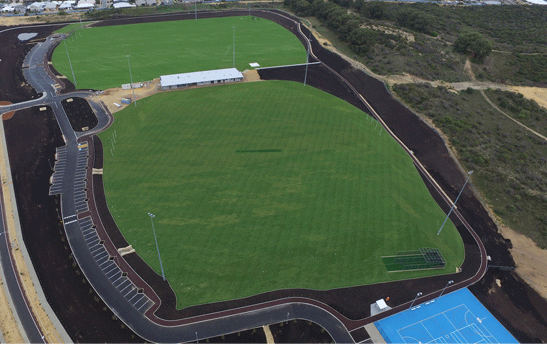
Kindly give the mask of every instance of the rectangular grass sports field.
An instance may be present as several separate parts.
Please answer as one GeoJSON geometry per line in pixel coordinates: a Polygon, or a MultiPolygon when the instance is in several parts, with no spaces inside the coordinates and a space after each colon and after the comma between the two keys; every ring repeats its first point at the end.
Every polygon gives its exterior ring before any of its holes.
{"type": "Polygon", "coordinates": [[[148,211],[155,214],[154,222],[166,276],[177,295],[177,307],[241,298],[278,289],[295,288],[328,289],[454,272],[464,259],[463,242],[452,223],[447,223],[440,236],[436,235],[445,215],[432,198],[410,159],[399,145],[366,114],[342,100],[312,87],[286,81],[261,81],[162,93],[139,101],[137,107],[131,106],[116,114],[113,126],[100,135],[104,148],[104,184],[108,205],[119,227],[131,245],[159,274],[160,268],[148,211]],[[437,247],[447,262],[445,269],[414,272],[388,273],[380,257],[422,247],[437,247]]]}
{"type": "Polygon", "coordinates": [[[263,67],[302,63],[306,63],[306,50],[299,40],[290,32],[274,22],[261,18],[246,16],[190,20],[170,21],[136,24],[86,28],[77,30],[72,36],[56,48],[52,57],[54,68],[74,82],[68,59],[70,57],[78,88],[102,90],[117,87],[130,82],[128,55],[134,82],[148,81],[163,75],[233,67],[234,37],[235,32],[235,67],[239,70],[251,69],[249,63],[257,62],[263,67]]]}

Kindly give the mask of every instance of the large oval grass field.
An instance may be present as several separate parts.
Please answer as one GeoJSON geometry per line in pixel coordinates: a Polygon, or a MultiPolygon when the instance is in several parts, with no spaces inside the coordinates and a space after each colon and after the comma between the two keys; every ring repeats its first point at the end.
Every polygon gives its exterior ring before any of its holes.
{"type": "Polygon", "coordinates": [[[255,62],[264,67],[302,63],[306,63],[306,50],[296,36],[278,24],[263,18],[244,16],[189,20],[168,21],[77,29],[68,39],[57,46],[52,55],[52,63],[57,70],[74,82],[70,64],[71,62],[78,89],[91,89],[102,90],[130,83],[129,63],[131,70],[133,82],[149,81],[164,75],[234,67],[234,32],[235,34],[235,67],[241,71],[251,68],[249,64],[255,62]]]}
{"type": "Polygon", "coordinates": [[[306,288],[322,290],[454,272],[464,259],[463,242],[453,224],[448,222],[440,236],[436,235],[445,215],[432,198],[412,162],[402,148],[366,114],[344,101],[312,87],[285,81],[264,81],[167,92],[146,98],[116,114],[114,124],[100,136],[104,146],[104,184],[108,205],[120,230],[139,255],[159,273],[161,271],[148,212],[155,214],[154,223],[165,274],[176,294],[178,308],[211,302],[241,298],[277,289],[306,288]],[[447,262],[445,269],[395,273],[388,273],[380,257],[423,247],[439,248],[447,262]]]}

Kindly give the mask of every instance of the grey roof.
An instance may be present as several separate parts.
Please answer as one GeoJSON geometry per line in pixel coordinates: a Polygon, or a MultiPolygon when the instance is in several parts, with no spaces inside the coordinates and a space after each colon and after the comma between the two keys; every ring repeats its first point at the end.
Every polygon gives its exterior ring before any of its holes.
{"type": "Polygon", "coordinates": [[[209,82],[217,80],[233,79],[238,78],[243,78],[243,74],[235,68],[229,68],[225,69],[213,70],[196,72],[176,74],[161,76],[160,81],[162,87],[166,87],[186,84],[190,84],[204,82],[209,82]]]}

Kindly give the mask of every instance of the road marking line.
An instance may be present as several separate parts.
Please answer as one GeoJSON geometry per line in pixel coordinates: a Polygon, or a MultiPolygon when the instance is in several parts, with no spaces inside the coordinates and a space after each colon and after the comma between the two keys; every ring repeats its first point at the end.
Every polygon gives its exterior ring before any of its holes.
{"type": "Polygon", "coordinates": [[[66,225],[79,221],[76,219],[68,222],[63,223],[66,225]]]}

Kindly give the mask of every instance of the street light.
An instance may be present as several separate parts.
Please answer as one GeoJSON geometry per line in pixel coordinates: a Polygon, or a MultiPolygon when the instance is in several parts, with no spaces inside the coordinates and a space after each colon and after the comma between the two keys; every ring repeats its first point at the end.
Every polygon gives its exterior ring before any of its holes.
{"type": "Polygon", "coordinates": [[[68,51],[66,43],[66,39],[67,38],[63,39],[67,55],[67,57],[69,61],[69,63],[73,77],[74,83],[77,88],[77,83],[75,77],[71,62],[68,51]]]}
{"type": "Polygon", "coordinates": [[[411,305],[408,310],[410,310],[417,299],[418,297],[422,295],[422,292],[418,292],[415,298],[412,302],[411,305]]]}
{"type": "Polygon", "coordinates": [[[131,88],[133,91],[133,98],[135,106],[136,108],[137,104],[137,101],[135,95],[133,84],[132,75],[130,65],[129,59],[130,55],[126,55],[127,59],[128,59],[128,63],[130,75],[130,79],[131,85],[130,83],[131,88]]]}
{"type": "Polygon", "coordinates": [[[235,68],[235,32],[236,26],[231,27],[233,28],[233,68],[235,68]]]}
{"type": "Polygon", "coordinates": [[[464,184],[452,206],[444,221],[437,234],[438,235],[439,235],[445,224],[450,215],[454,208],[465,187],[469,180],[473,172],[474,171],[469,171],[468,174],[468,176],[464,184]]]}
{"type": "Polygon", "coordinates": [[[151,219],[152,226],[155,240],[156,245],[161,268],[162,276],[162,277],[165,282],[165,277],[163,268],[160,254],[157,240],[154,226],[153,219],[155,216],[154,214],[148,213],[148,214],[151,219]]]}
{"type": "Polygon", "coordinates": [[[440,298],[444,292],[445,290],[449,285],[454,283],[454,281],[453,280],[449,280],[448,282],[441,292],[438,298],[440,298]]]}
{"type": "Polygon", "coordinates": [[[311,33],[311,27],[309,31],[308,41],[307,58],[306,63],[305,74],[304,83],[304,87],[306,84],[307,76],[309,61],[309,57],[311,46],[311,39],[310,41],[311,33]]]}

